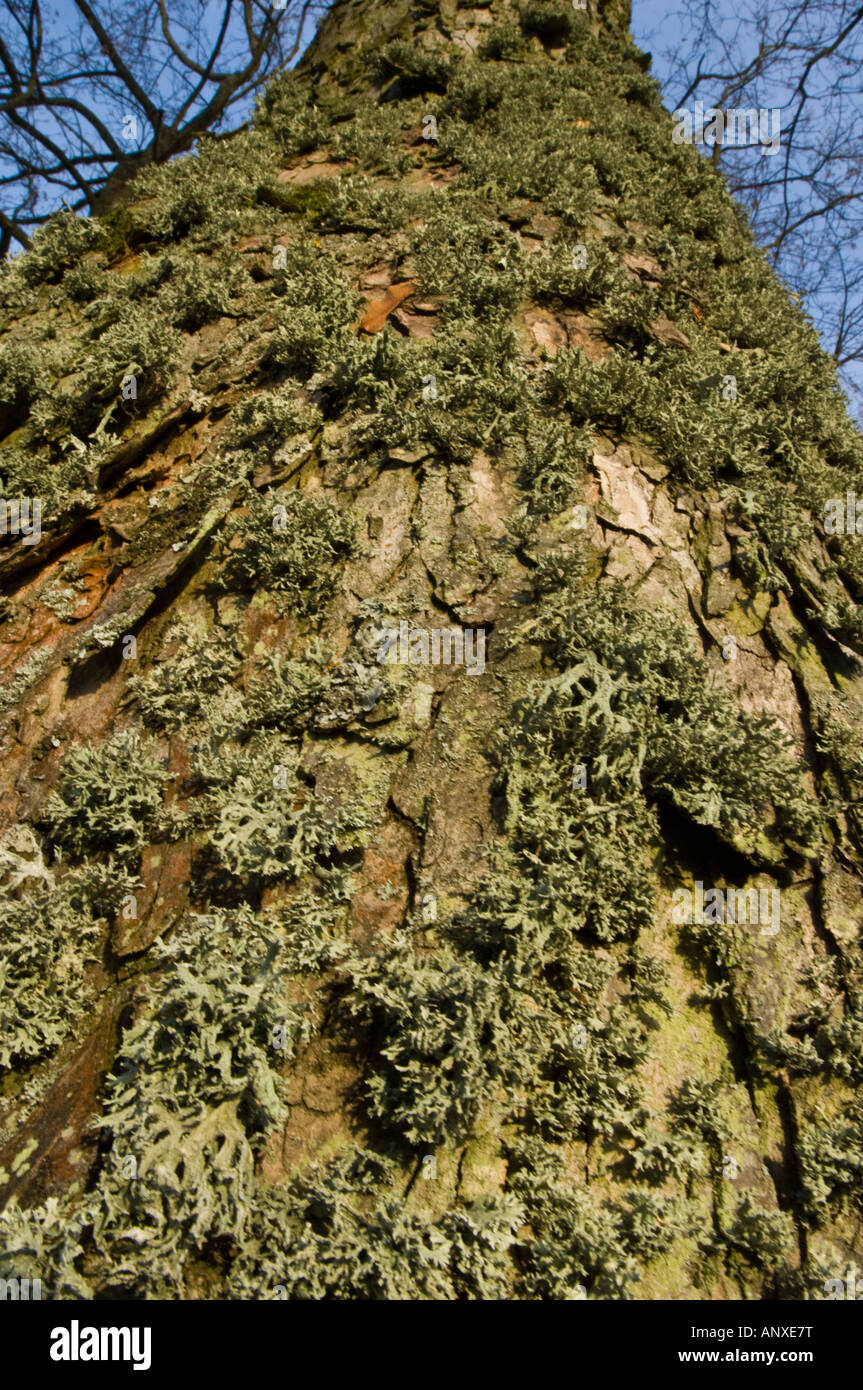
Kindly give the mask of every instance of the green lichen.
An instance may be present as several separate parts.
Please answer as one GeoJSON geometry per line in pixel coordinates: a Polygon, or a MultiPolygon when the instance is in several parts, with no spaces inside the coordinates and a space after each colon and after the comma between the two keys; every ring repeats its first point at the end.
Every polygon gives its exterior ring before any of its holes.
{"type": "Polygon", "coordinates": [[[254,726],[265,728],[303,727],[309,720],[310,713],[331,687],[331,678],[326,672],[308,661],[299,661],[286,658],[279,652],[265,654],[256,665],[256,673],[249,686],[249,720],[254,726]]]}
{"type": "Polygon", "coordinates": [[[131,864],[148,841],[161,811],[165,772],[150,741],[133,728],[116,732],[100,745],[79,745],[72,748],[64,759],[56,789],[46,803],[38,822],[51,846],[76,858],[102,851],[114,852],[121,864],[131,864]]]}
{"type": "Polygon", "coordinates": [[[565,1300],[581,1298],[630,1298],[646,1261],[666,1251],[674,1240],[689,1233],[692,1223],[683,1203],[646,1191],[633,1190],[599,1204],[594,1202],[583,1188],[565,1180],[561,1158],[535,1142],[522,1143],[513,1155],[513,1189],[525,1205],[535,1238],[523,1250],[525,1295],[531,1298],[565,1300]]]}
{"type": "Polygon", "coordinates": [[[561,46],[578,32],[581,32],[580,17],[576,15],[571,7],[564,3],[543,3],[543,0],[530,0],[530,3],[521,5],[518,12],[523,30],[528,33],[537,35],[543,42],[555,46],[561,46]]]}
{"type": "Polygon", "coordinates": [[[55,1051],[70,1034],[93,1003],[85,978],[98,960],[105,924],[119,914],[122,906],[134,904],[138,881],[115,863],[87,863],[75,869],[62,865],[56,870],[46,867],[40,847],[31,831],[22,827],[16,836],[25,838],[17,853],[13,845],[16,832],[8,832],[0,849],[0,877],[5,878],[6,907],[0,957],[0,1071],[20,1062],[31,1062],[55,1051]]]}
{"type": "Polygon", "coordinates": [[[283,1188],[263,1195],[253,1214],[247,1247],[232,1269],[231,1295],[267,1299],[442,1299],[504,1296],[506,1290],[507,1250],[512,1246],[520,1215],[519,1205],[506,1197],[463,1205],[432,1224],[410,1213],[394,1187],[395,1165],[376,1155],[354,1149],[327,1165],[317,1164],[283,1188]]]}
{"type": "Polygon", "coordinates": [[[296,492],[275,492],[265,496],[249,490],[245,512],[240,516],[232,519],[225,533],[225,565],[220,580],[226,587],[251,590],[263,589],[283,595],[303,616],[318,612],[331,595],[337,581],[336,564],[351,552],[354,531],[351,519],[326,499],[296,492]]]}
{"type": "Polygon", "coordinates": [[[800,1170],[800,1204],[805,1218],[812,1226],[819,1226],[829,1215],[849,1211],[859,1213],[863,1199],[863,1184],[860,1179],[863,1168],[863,1109],[858,1098],[854,1098],[839,1117],[828,1120],[823,1115],[805,1128],[799,1138],[796,1148],[800,1170]]]}
{"type": "Polygon", "coordinates": [[[453,66],[452,61],[441,54],[403,40],[392,40],[370,56],[370,69],[374,80],[379,84],[384,84],[397,77],[400,84],[400,94],[412,95],[416,92],[444,92],[453,66]]]}
{"type": "Polygon", "coordinates": [[[238,877],[265,882],[297,877],[315,870],[324,871],[364,842],[364,833],[376,823],[362,793],[316,794],[302,787],[296,750],[288,743],[272,737],[242,755],[236,775],[227,769],[221,786],[210,795],[215,819],[211,837],[212,849],[225,868],[238,877]]]}
{"type": "Polygon", "coordinates": [[[176,730],[209,713],[214,697],[228,685],[237,669],[237,660],[221,638],[208,632],[202,619],[183,618],[169,629],[157,662],[148,670],[133,675],[128,682],[143,724],[152,729],[176,730]]]}
{"type": "Polygon", "coordinates": [[[325,181],[295,187],[280,185],[262,185],[257,191],[257,201],[282,211],[306,218],[313,225],[318,224],[330,210],[333,200],[332,189],[325,181]]]}

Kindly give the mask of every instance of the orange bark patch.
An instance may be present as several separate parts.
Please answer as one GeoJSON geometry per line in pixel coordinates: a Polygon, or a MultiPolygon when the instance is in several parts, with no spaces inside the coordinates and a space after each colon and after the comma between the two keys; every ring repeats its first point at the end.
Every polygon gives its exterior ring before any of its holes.
{"type": "Polygon", "coordinates": [[[191,848],[186,844],[145,846],[142,853],[140,876],[144,888],[136,894],[135,917],[126,916],[132,909],[130,905],[121,910],[112,928],[112,948],[118,957],[138,954],[148,949],[166,926],[174,922],[186,908],[191,870],[191,848]]]}
{"type": "Polygon", "coordinates": [[[572,349],[581,348],[590,360],[596,362],[608,359],[612,354],[612,348],[605,339],[598,324],[587,316],[577,313],[564,313],[562,317],[567,330],[568,346],[572,349]]]}
{"type": "Polygon", "coordinates": [[[109,586],[107,576],[110,571],[110,563],[105,559],[101,557],[90,562],[86,569],[79,571],[77,578],[85,584],[84,590],[74,604],[74,621],[80,621],[92,615],[101,603],[109,586]]]}
{"type": "Polygon", "coordinates": [[[0,1205],[5,1205],[13,1194],[26,1205],[63,1190],[74,1180],[85,1186],[98,1154],[98,1141],[88,1129],[88,1119],[98,1110],[102,1080],[110,1062],[112,1037],[123,1000],[122,996],[106,1009],[97,1025],[77,1051],[69,1059],[35,1111],[0,1151],[0,1205]]]}
{"type": "Polygon", "coordinates": [[[416,285],[413,280],[390,286],[383,297],[370,303],[360,323],[360,329],[367,333],[376,333],[382,329],[390,313],[404,300],[414,293],[416,285]]]}

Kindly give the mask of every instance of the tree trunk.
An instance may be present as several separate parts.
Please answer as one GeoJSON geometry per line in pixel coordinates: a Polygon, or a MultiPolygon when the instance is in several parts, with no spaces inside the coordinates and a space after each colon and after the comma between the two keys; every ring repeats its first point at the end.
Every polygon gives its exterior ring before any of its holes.
{"type": "Polygon", "coordinates": [[[59,217],[3,273],[5,328],[0,339],[0,467],[7,505],[0,657],[4,795],[0,865],[9,905],[3,936],[2,1276],[40,1277],[49,1294],[201,1298],[823,1298],[861,1251],[861,819],[860,543],[854,532],[862,447],[812,327],[766,266],[715,170],[673,134],[620,3],[355,3],[336,4],[298,70],[270,86],[253,129],[137,179],[123,206],[99,223],[59,217]]]}

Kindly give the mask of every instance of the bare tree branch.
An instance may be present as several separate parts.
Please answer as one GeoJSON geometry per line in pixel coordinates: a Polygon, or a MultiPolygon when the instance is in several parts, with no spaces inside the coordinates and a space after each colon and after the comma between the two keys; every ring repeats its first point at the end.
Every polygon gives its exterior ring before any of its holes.
{"type": "Polygon", "coordinates": [[[90,212],[105,211],[136,170],[188,151],[200,135],[220,125],[231,112],[239,110],[267,77],[292,61],[301,45],[309,16],[326,10],[329,0],[294,0],[282,11],[261,0],[161,0],[130,0],[120,11],[106,0],[71,0],[72,13],[41,8],[39,0],[0,0],[12,20],[0,37],[0,195],[4,220],[0,225],[0,246],[6,255],[13,241],[29,242],[25,227],[36,225],[55,209],[53,188],[77,195],[76,207],[90,212]]]}
{"type": "Polygon", "coordinates": [[[100,43],[103,51],[110,59],[117,74],[125,83],[128,90],[154,125],[159,124],[161,120],[161,113],[142,89],[132,73],[121,57],[95,12],[86,0],[73,0],[77,7],[84,16],[100,43]]]}
{"type": "Polygon", "coordinates": [[[850,387],[863,384],[863,5],[859,0],[755,0],[746,10],[715,5],[711,0],[681,0],[679,9],[667,17],[668,31],[675,39],[662,60],[664,93],[672,109],[689,108],[695,100],[720,115],[716,129],[728,131],[730,111],[781,111],[781,153],[767,158],[758,145],[741,145],[718,139],[704,151],[723,171],[732,192],[748,208],[757,240],[783,278],[800,294],[850,387]]]}

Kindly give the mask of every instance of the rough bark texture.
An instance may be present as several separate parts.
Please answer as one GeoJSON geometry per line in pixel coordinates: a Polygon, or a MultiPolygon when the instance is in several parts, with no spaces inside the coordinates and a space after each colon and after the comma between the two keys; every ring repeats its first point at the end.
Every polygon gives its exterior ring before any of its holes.
{"type": "Polygon", "coordinates": [[[861,446],[813,330],[766,268],[720,180],[691,147],[677,147],[622,5],[337,3],[299,71],[270,87],[253,128],[139,180],[125,206],[99,223],[58,217],[2,276],[0,467],[6,497],[42,499],[42,540],[9,534],[0,553],[3,795],[0,872],[7,902],[0,948],[0,1274],[39,1277],[54,1297],[819,1298],[861,1251],[861,819],[860,541],[824,532],[824,505],[861,482],[861,446]],[[423,637],[441,628],[485,633],[485,662],[432,664],[423,637]],[[409,662],[393,662],[386,632],[403,633],[409,662]],[[761,889],[736,916],[727,891],[761,889]],[[707,910],[681,920],[701,883],[707,910]]]}

